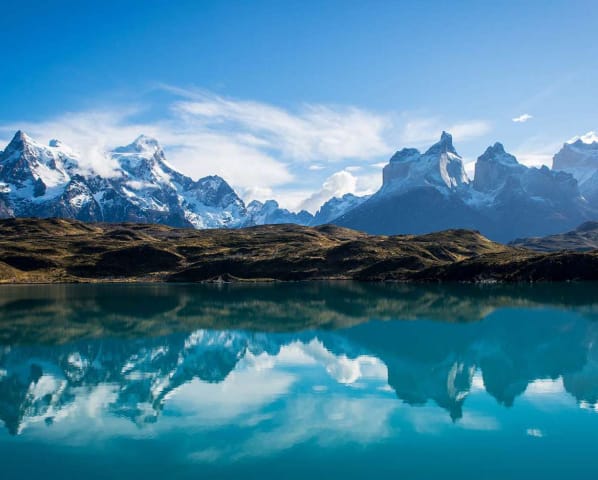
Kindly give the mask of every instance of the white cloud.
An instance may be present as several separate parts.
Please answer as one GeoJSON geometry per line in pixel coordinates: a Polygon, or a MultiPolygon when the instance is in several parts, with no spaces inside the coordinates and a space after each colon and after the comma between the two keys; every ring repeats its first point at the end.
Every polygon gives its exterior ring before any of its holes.
{"type": "Polygon", "coordinates": [[[320,190],[312,194],[300,204],[300,208],[307,210],[314,213],[323,203],[333,197],[338,197],[348,193],[355,193],[357,186],[357,179],[353,174],[346,170],[342,170],[333,174],[325,180],[320,190]]]}
{"type": "Polygon", "coordinates": [[[255,200],[262,201],[262,202],[273,198],[273,190],[268,187],[258,187],[253,187],[241,189],[237,192],[244,200],[248,201],[255,200]]]}
{"type": "Polygon", "coordinates": [[[512,119],[513,122],[518,123],[524,123],[533,118],[533,116],[529,114],[526,113],[512,119]]]}
{"type": "Polygon", "coordinates": [[[384,133],[391,125],[390,119],[385,116],[350,106],[304,105],[296,113],[275,106],[254,101],[234,100],[211,94],[187,92],[187,100],[176,102],[173,106],[174,111],[199,127],[230,131],[239,131],[249,133],[259,139],[262,147],[270,148],[280,153],[283,157],[306,161],[317,159],[328,161],[337,161],[349,158],[371,158],[391,151],[384,139],[384,133]]]}
{"type": "Polygon", "coordinates": [[[380,171],[371,173],[359,175],[357,179],[356,195],[369,195],[377,191],[381,187],[382,181],[382,174],[380,171]]]}

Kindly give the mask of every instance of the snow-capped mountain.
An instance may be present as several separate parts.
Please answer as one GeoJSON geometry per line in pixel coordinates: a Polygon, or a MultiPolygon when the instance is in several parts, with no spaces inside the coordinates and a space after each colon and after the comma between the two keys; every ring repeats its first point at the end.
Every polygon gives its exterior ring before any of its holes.
{"type": "Polygon", "coordinates": [[[341,216],[345,213],[359,205],[369,198],[369,196],[358,196],[348,193],[340,197],[333,197],[322,205],[316,213],[311,223],[314,226],[326,224],[341,216]]]}
{"type": "Polygon", "coordinates": [[[336,218],[332,223],[376,234],[423,233],[450,228],[468,228],[478,230],[490,238],[503,241],[518,237],[544,235],[564,231],[598,215],[596,211],[581,195],[576,179],[569,173],[551,170],[546,167],[538,168],[524,166],[499,143],[489,147],[476,161],[474,181],[470,181],[465,172],[461,158],[455,149],[450,135],[444,131],[439,141],[422,154],[416,149],[406,148],[396,153],[384,168],[382,188],[364,202],[336,218]]]}
{"type": "Polygon", "coordinates": [[[110,176],[102,176],[79,167],[79,158],[72,150],[57,141],[52,141],[48,147],[40,144],[21,132],[17,133],[0,157],[0,211],[4,216],[67,217],[87,221],[121,222],[125,221],[159,223],[175,226],[191,226],[197,228],[230,227],[239,226],[246,218],[245,204],[222,178],[215,176],[206,177],[196,181],[178,172],[166,162],[165,155],[157,140],[142,135],[129,145],[117,148],[109,154],[117,166],[110,176]]]}
{"type": "Polygon", "coordinates": [[[553,170],[558,170],[567,172],[573,175],[579,183],[579,188],[583,196],[592,204],[598,208],[598,135],[594,132],[590,132],[585,135],[575,138],[564,144],[560,151],[553,157],[553,170]]]}
{"type": "Polygon", "coordinates": [[[313,215],[305,210],[296,213],[280,207],[278,203],[274,200],[269,200],[262,202],[255,200],[247,204],[247,216],[242,226],[262,225],[267,224],[279,224],[292,223],[302,225],[310,225],[313,220],[313,215]]]}
{"type": "Polygon", "coordinates": [[[467,195],[463,194],[470,189],[470,182],[464,169],[462,160],[454,148],[451,135],[444,131],[439,141],[422,154],[416,149],[408,148],[395,153],[383,170],[383,184],[379,191],[332,222],[338,225],[378,234],[421,233],[451,228],[472,228],[483,219],[476,210],[466,202],[467,195]]]}
{"type": "Polygon", "coordinates": [[[245,204],[225,180],[217,176],[209,176],[196,181],[182,174],[169,165],[157,140],[142,135],[132,143],[107,153],[113,168],[107,176],[87,169],[78,154],[56,139],[44,146],[22,132],[18,132],[0,156],[0,216],[66,217],[87,221],[160,223],[180,227],[209,228],[233,228],[264,224],[293,223],[304,225],[336,224],[376,234],[424,233],[451,228],[477,229],[492,239],[506,241],[522,237],[543,236],[570,230],[585,221],[598,219],[598,136],[590,133],[566,143],[554,159],[553,168],[531,168],[521,164],[498,143],[491,146],[476,160],[474,181],[468,178],[450,134],[443,132],[438,142],[423,153],[414,148],[405,148],[394,154],[383,170],[383,184],[379,191],[370,196],[360,197],[350,194],[327,200],[314,215],[306,211],[296,213],[283,208],[274,200],[245,204]]]}
{"type": "Polygon", "coordinates": [[[456,151],[452,142],[452,136],[444,131],[439,141],[422,154],[415,148],[405,148],[393,155],[383,170],[383,189],[386,194],[391,191],[395,193],[404,192],[414,188],[431,186],[445,193],[452,191],[463,185],[468,184],[469,180],[463,166],[462,159],[456,151]]]}

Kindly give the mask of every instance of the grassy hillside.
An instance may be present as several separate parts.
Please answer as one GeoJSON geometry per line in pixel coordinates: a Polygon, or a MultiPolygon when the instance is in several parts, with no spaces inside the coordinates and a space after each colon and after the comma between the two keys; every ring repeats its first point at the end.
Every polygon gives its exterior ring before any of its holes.
{"type": "Polygon", "coordinates": [[[547,254],[498,244],[473,231],[463,230],[449,230],[425,235],[373,236],[331,225],[314,228],[292,225],[269,225],[236,230],[207,230],[177,229],[159,225],[127,224],[90,224],[64,219],[20,219],[0,220],[0,283],[131,281],[166,281],[171,282],[351,279],[366,281],[432,281],[451,280],[476,282],[493,281],[598,280],[598,256],[596,252],[547,254]]]}

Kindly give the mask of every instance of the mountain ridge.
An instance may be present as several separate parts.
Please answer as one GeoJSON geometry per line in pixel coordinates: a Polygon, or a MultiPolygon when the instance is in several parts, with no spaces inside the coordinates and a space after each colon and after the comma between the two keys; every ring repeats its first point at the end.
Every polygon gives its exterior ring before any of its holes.
{"type": "Polygon", "coordinates": [[[522,164],[497,141],[476,159],[474,180],[469,179],[449,133],[443,131],[439,140],[422,153],[415,148],[404,148],[396,152],[382,170],[382,187],[371,195],[361,197],[351,194],[330,198],[313,214],[307,211],[293,212],[281,207],[275,200],[244,202],[223,178],[213,175],[194,180],[178,171],[167,162],[164,151],[156,139],[141,135],[128,145],[115,148],[107,154],[113,171],[102,174],[87,167],[78,154],[58,140],[51,140],[48,146],[42,145],[19,130],[0,156],[0,217],[74,218],[82,221],[120,223],[124,222],[155,223],[176,227],[211,228],[238,228],[256,225],[292,223],[311,227],[329,223],[373,234],[420,234],[454,228],[478,230],[491,239],[506,242],[516,239],[557,234],[598,217],[598,141],[596,136],[588,134],[565,144],[555,156],[552,169],[529,167],[522,164]]]}
{"type": "Polygon", "coordinates": [[[557,233],[598,217],[598,202],[592,205],[581,193],[576,179],[571,173],[549,169],[545,166],[538,168],[524,166],[499,143],[492,145],[476,160],[474,181],[468,178],[461,159],[453,145],[451,136],[444,131],[439,141],[422,154],[417,149],[404,149],[396,153],[384,168],[382,187],[364,202],[333,220],[334,224],[375,234],[388,234],[405,233],[418,234],[450,228],[461,228],[478,230],[491,239],[505,242],[517,237],[544,235],[557,233]]]}

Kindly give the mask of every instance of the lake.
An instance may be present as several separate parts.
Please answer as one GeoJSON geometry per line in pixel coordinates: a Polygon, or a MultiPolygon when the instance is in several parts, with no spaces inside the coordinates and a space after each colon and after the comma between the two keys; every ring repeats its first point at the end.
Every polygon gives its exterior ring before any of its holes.
{"type": "Polygon", "coordinates": [[[598,284],[433,286],[377,285],[338,282],[258,285],[69,285],[0,287],[0,478],[46,478],[251,478],[459,478],[494,479],[517,478],[596,478],[598,471],[598,284]]]}

